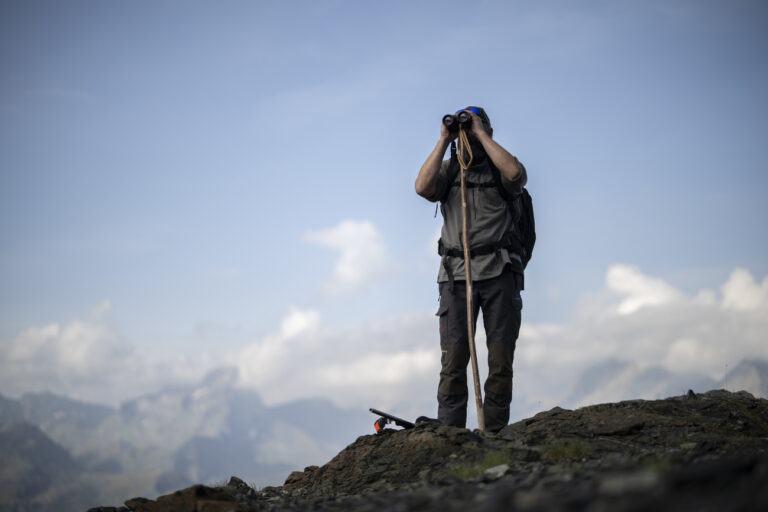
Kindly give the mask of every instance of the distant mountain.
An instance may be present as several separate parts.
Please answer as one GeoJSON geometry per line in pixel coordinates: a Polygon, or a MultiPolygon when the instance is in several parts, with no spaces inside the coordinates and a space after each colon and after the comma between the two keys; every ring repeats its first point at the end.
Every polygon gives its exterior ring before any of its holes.
{"type": "Polygon", "coordinates": [[[768,400],[753,397],[750,393],[716,390],[703,393],[689,393],[660,400],[634,400],[589,406],[570,411],[557,407],[509,425],[495,435],[424,421],[409,429],[385,429],[377,434],[361,436],[322,467],[313,466],[291,474],[282,486],[254,489],[235,476],[215,487],[196,485],[167,494],[154,501],[138,498],[125,500],[127,511],[162,512],[181,510],[235,510],[243,512],[269,510],[320,510],[334,512],[383,510],[488,511],[590,510],[676,512],[680,510],[768,511],[768,400]]]}
{"type": "Polygon", "coordinates": [[[571,393],[563,402],[563,407],[575,407],[637,398],[642,399],[657,399],[669,396],[682,395],[690,389],[697,391],[713,389],[719,386],[714,379],[696,374],[671,372],[659,366],[642,368],[628,361],[608,360],[599,363],[587,369],[578,380],[571,393]]]}
{"type": "Polygon", "coordinates": [[[260,485],[278,484],[292,469],[325,462],[351,439],[370,428],[371,421],[366,412],[344,410],[323,399],[308,399],[271,407],[264,404],[256,392],[234,388],[236,376],[233,369],[221,369],[212,373],[197,387],[172,389],[141,397],[123,404],[117,415],[103,424],[102,435],[107,428],[120,432],[121,440],[138,449],[131,456],[122,458],[125,469],[151,468],[166,471],[172,471],[194,481],[209,481],[230,477],[232,465],[240,468],[247,479],[260,485]],[[147,446],[154,447],[151,456],[140,448],[147,446]],[[216,453],[227,455],[217,458],[216,453]]]}
{"type": "MultiPolygon", "coordinates": [[[[57,446],[78,469],[66,471],[85,482],[96,483],[100,493],[91,497],[92,502],[109,502],[127,495],[154,495],[195,482],[209,483],[226,479],[234,473],[240,474],[250,483],[260,486],[280,484],[291,471],[313,464],[323,464],[352,439],[371,429],[373,419],[367,412],[345,410],[324,399],[309,399],[272,406],[265,405],[256,391],[235,388],[237,374],[234,368],[221,368],[211,373],[196,386],[166,389],[125,402],[117,409],[78,401],[48,393],[25,394],[17,400],[0,397],[0,425],[12,425],[22,420],[49,441],[36,443],[42,451],[51,450],[53,461],[61,458],[52,447],[57,446]]],[[[7,481],[9,492],[25,479],[7,481]]],[[[55,465],[53,473],[62,469],[55,465]]]]}
{"type": "Polygon", "coordinates": [[[9,423],[14,423],[23,421],[24,417],[24,413],[21,404],[14,400],[8,399],[0,395],[0,426],[9,423]]]}
{"type": "Polygon", "coordinates": [[[324,463],[340,448],[359,435],[370,430],[374,418],[360,412],[340,409],[327,399],[306,399],[265,408],[251,392],[230,390],[219,395],[227,410],[222,434],[213,436],[194,436],[175,452],[174,471],[196,481],[210,481],[236,473],[246,475],[248,481],[268,483],[282,482],[287,474],[298,467],[324,463]]]}
{"type": "Polygon", "coordinates": [[[114,413],[114,409],[106,406],[87,403],[53,394],[48,392],[34,394],[30,393],[23,395],[19,401],[25,418],[29,421],[39,425],[49,426],[53,428],[64,425],[80,429],[93,429],[107,417],[114,413]]]}
{"type": "MultiPolygon", "coordinates": [[[[326,463],[335,453],[362,434],[371,433],[374,418],[367,411],[342,409],[326,399],[307,399],[276,405],[266,405],[255,391],[236,388],[237,376],[235,368],[221,368],[211,373],[197,385],[165,389],[127,401],[117,408],[85,403],[48,393],[26,394],[17,400],[0,397],[0,427],[14,462],[14,471],[0,478],[3,496],[26,496],[28,487],[36,491],[49,486],[46,496],[66,494],[80,496],[81,489],[99,489],[89,497],[90,503],[119,503],[127,496],[154,496],[195,483],[222,482],[235,473],[256,487],[281,484],[292,470],[326,463]],[[74,475],[69,480],[45,479],[45,475],[74,475]],[[26,445],[37,447],[29,452],[17,451],[26,445]]],[[[652,399],[721,387],[736,390],[744,388],[758,396],[767,396],[768,361],[746,361],[731,370],[723,384],[697,375],[674,374],[660,367],[640,368],[628,361],[609,360],[593,366],[583,374],[561,406],[572,407],[637,398],[652,399]]],[[[59,499],[57,511],[82,510],[82,506],[66,508],[59,499]]],[[[512,406],[531,406],[522,399],[512,406]]],[[[3,469],[8,467],[2,445],[3,469]]]]}
{"type": "Polygon", "coordinates": [[[726,376],[721,382],[721,387],[725,389],[734,390],[745,390],[756,396],[768,398],[768,360],[745,360],[740,362],[737,366],[728,372],[726,376]]]}
{"type": "Polygon", "coordinates": [[[369,433],[375,418],[366,412],[338,408],[330,400],[323,398],[303,399],[278,405],[271,409],[276,417],[296,428],[302,429],[315,433],[323,433],[317,437],[325,445],[329,446],[336,445],[345,446],[351,439],[364,433],[369,433]]]}
{"type": "Polygon", "coordinates": [[[5,422],[0,428],[0,454],[2,454],[2,470],[0,470],[0,509],[52,511],[81,509],[93,504],[88,500],[96,494],[93,489],[78,480],[83,472],[81,467],[64,448],[55,443],[36,426],[25,422],[5,422]]]}
{"type": "MultiPolygon", "coordinates": [[[[75,476],[83,470],[64,448],[54,442],[36,426],[25,422],[9,423],[0,428],[0,451],[3,455],[3,464],[6,468],[13,461],[17,461],[37,476],[26,481],[32,483],[38,483],[42,486],[60,475],[66,474],[75,476]]],[[[40,490],[36,485],[32,485],[30,492],[40,490]]]]}
{"type": "MultiPolygon", "coordinates": [[[[258,445],[241,438],[224,438],[194,437],[177,450],[173,458],[173,473],[191,482],[211,482],[224,479],[223,475],[242,472],[247,476],[248,481],[257,482],[280,482],[298,466],[285,463],[255,462],[259,460],[258,445]]],[[[159,481],[154,488],[159,493],[167,492],[171,489],[163,488],[163,481],[159,481]]]]}
{"type": "Polygon", "coordinates": [[[114,409],[106,406],[87,403],[46,392],[47,393],[29,393],[22,396],[18,402],[22,408],[24,420],[37,426],[48,435],[62,445],[72,449],[79,447],[83,439],[99,427],[104,420],[114,413],[114,409]]]}

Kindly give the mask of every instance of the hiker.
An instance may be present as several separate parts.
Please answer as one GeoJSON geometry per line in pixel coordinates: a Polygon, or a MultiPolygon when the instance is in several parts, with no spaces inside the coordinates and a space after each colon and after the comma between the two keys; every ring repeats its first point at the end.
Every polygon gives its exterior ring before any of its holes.
{"type": "MultiPolygon", "coordinates": [[[[466,173],[468,236],[471,253],[470,268],[474,324],[481,309],[487,340],[489,373],[484,385],[485,399],[483,416],[486,431],[497,432],[508,424],[512,397],[513,359],[521,322],[522,299],[520,293],[524,286],[523,272],[527,257],[514,237],[516,224],[520,217],[515,215],[510,200],[520,196],[527,181],[526,167],[493,139],[493,129],[486,111],[479,107],[468,107],[456,113],[467,112],[471,118],[467,134],[473,160],[466,173]]],[[[437,144],[422,166],[415,182],[415,190],[421,196],[432,202],[440,201],[443,224],[438,251],[442,257],[438,277],[440,300],[438,312],[441,350],[441,369],[438,390],[438,419],[442,424],[465,427],[468,396],[467,367],[470,358],[467,319],[467,307],[462,230],[462,211],[459,170],[454,143],[457,133],[442,125],[437,144]],[[451,160],[442,160],[448,146],[452,145],[451,160]]]]}

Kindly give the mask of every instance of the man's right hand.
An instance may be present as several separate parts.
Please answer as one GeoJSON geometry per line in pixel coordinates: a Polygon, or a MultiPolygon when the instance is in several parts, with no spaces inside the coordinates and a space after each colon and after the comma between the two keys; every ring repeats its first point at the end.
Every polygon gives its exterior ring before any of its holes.
{"type": "Polygon", "coordinates": [[[441,122],[441,131],[440,138],[450,143],[452,141],[458,137],[458,131],[454,132],[449,131],[445,124],[441,122]]]}

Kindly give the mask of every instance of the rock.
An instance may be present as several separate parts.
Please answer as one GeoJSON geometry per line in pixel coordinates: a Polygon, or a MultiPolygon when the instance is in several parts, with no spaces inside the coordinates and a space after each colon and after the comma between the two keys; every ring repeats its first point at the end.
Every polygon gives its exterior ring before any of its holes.
{"type": "Polygon", "coordinates": [[[144,505],[151,502],[149,499],[141,497],[136,497],[125,501],[125,505],[128,509],[133,510],[139,510],[144,505]]]}
{"type": "Polygon", "coordinates": [[[510,466],[507,464],[502,464],[485,470],[484,475],[484,481],[490,481],[497,480],[502,477],[510,470],[510,466]]]}
{"type": "Polygon", "coordinates": [[[222,488],[212,488],[201,485],[197,485],[166,495],[158,497],[156,501],[143,498],[136,498],[126,501],[125,506],[132,512],[185,512],[190,511],[223,512],[242,512],[253,510],[249,505],[242,503],[236,503],[241,480],[235,477],[234,487],[226,486],[222,488]]]}

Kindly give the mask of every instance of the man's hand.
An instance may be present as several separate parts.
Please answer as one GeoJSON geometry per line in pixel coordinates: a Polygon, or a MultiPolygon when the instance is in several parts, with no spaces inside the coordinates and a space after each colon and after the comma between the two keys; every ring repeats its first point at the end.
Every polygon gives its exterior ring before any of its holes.
{"type": "Polygon", "coordinates": [[[447,128],[445,124],[441,122],[441,130],[440,139],[448,142],[449,144],[453,140],[458,136],[458,131],[452,132],[447,128]]]}
{"type": "Polygon", "coordinates": [[[470,111],[466,111],[470,116],[472,120],[470,132],[481,145],[490,159],[503,176],[510,180],[515,180],[521,175],[521,169],[516,158],[500,145],[492,139],[492,130],[486,131],[481,119],[474,113],[470,111]]]}
{"type": "Polygon", "coordinates": [[[483,135],[488,135],[486,128],[481,119],[478,115],[473,112],[469,110],[464,110],[464,112],[470,115],[471,120],[470,132],[476,139],[481,140],[483,135]]]}

